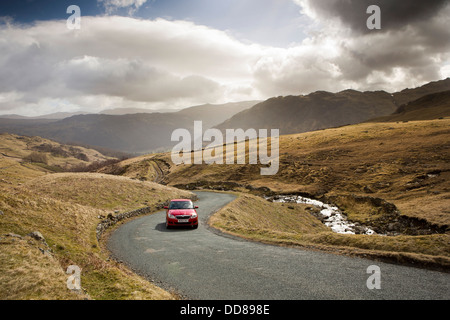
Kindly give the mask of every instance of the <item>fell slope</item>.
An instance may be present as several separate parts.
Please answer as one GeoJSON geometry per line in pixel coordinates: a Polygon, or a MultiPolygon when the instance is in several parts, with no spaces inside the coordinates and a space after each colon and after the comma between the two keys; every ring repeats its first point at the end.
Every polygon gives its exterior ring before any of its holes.
{"type": "Polygon", "coordinates": [[[423,86],[391,94],[385,91],[365,92],[350,90],[334,93],[319,91],[303,96],[292,96],[272,98],[260,103],[249,109],[237,114],[217,127],[222,130],[239,128],[246,129],[252,128],[259,129],[280,129],[280,134],[293,134],[358,123],[382,116],[387,116],[395,112],[399,106],[415,100],[426,95],[443,91],[450,90],[450,77],[448,79],[429,83],[423,86]]]}
{"type": "Polygon", "coordinates": [[[47,139],[35,136],[31,137],[5,133],[0,135],[0,183],[9,184],[13,184],[17,182],[24,182],[31,178],[54,172],[69,171],[79,167],[87,166],[94,163],[98,163],[114,159],[113,157],[107,156],[96,150],[80,146],[66,145],[47,139]]]}
{"type": "Polygon", "coordinates": [[[393,114],[386,116],[373,119],[368,121],[377,122],[409,121],[422,120],[428,120],[437,119],[445,117],[450,117],[450,90],[427,95],[416,100],[400,106],[393,114]]]}
{"type": "Polygon", "coordinates": [[[38,299],[64,300],[81,299],[176,299],[176,296],[135,275],[122,265],[110,259],[108,252],[102,248],[103,243],[98,241],[97,225],[102,221],[108,222],[120,213],[147,207],[154,211],[171,198],[192,197],[192,193],[149,182],[144,182],[123,177],[92,173],[54,173],[58,164],[72,163],[73,165],[90,162],[73,157],[81,151],[89,161],[107,159],[97,151],[75,146],[66,146],[38,137],[24,137],[6,134],[0,136],[1,145],[0,172],[0,300],[9,299],[19,300],[38,299]],[[81,269],[81,292],[70,291],[66,285],[67,277],[66,271],[69,265],[78,265],[81,269]],[[46,164],[24,161],[31,151],[40,156],[46,155],[46,164]],[[37,239],[32,235],[36,230],[44,237],[37,239]]]}
{"type": "Polygon", "coordinates": [[[392,96],[386,92],[360,92],[353,90],[347,90],[335,94],[333,93],[321,91],[312,93],[306,96],[292,96],[272,98],[234,116],[217,127],[222,130],[243,128],[242,129],[254,128],[261,129],[280,129],[280,134],[288,134],[305,132],[350,124],[355,124],[374,117],[392,113],[397,109],[395,102],[392,96]]]}
{"type": "Polygon", "coordinates": [[[142,163],[155,160],[166,164],[163,183],[185,189],[203,189],[232,190],[259,195],[288,194],[300,194],[338,205],[350,220],[372,228],[378,233],[392,235],[387,237],[380,235],[341,235],[329,233],[315,234],[315,230],[304,232],[290,230],[287,235],[285,226],[269,228],[266,223],[272,217],[263,217],[279,211],[274,207],[257,213],[263,216],[256,220],[247,214],[256,208],[269,206],[262,199],[250,198],[233,204],[214,220],[215,225],[228,232],[276,243],[288,243],[306,246],[326,246],[346,251],[363,250],[364,254],[375,257],[387,257],[401,263],[412,262],[450,267],[450,213],[449,209],[450,183],[450,119],[424,121],[367,123],[298,134],[280,136],[280,167],[278,173],[272,176],[260,176],[260,164],[250,165],[225,164],[221,165],[173,165],[170,154],[160,154],[126,160],[119,164],[123,175],[138,175],[139,168],[150,169],[142,163]]]}
{"type": "Polygon", "coordinates": [[[0,289],[0,299],[126,299],[175,299],[176,297],[135,275],[120,264],[110,259],[108,252],[102,248],[103,244],[97,240],[97,225],[109,215],[115,216],[119,212],[124,212],[149,206],[155,210],[170,198],[193,197],[191,193],[148,182],[143,182],[115,176],[84,173],[50,174],[33,179],[19,186],[0,186],[0,246],[1,250],[0,269],[0,278],[2,285],[0,289]],[[69,291],[66,286],[67,276],[65,272],[70,264],[81,267],[81,284],[84,292],[77,293],[69,291]],[[38,230],[46,241],[35,241],[28,234],[38,230]],[[14,268],[15,272],[11,272],[10,268],[14,268]]]}

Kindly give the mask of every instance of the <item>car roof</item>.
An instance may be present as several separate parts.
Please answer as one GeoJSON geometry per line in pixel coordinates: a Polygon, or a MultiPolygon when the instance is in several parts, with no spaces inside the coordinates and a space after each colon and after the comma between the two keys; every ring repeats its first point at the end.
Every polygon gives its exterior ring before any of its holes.
{"type": "Polygon", "coordinates": [[[193,201],[189,199],[174,199],[172,200],[171,201],[171,202],[184,201],[193,201]]]}

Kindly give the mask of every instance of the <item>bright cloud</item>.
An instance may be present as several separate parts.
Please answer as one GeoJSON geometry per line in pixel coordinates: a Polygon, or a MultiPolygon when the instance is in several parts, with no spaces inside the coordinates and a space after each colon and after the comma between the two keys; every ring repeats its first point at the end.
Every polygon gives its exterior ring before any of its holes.
{"type": "MultiPolygon", "coordinates": [[[[186,21],[171,21],[163,19],[147,20],[129,17],[109,16],[83,17],[80,30],[67,30],[65,20],[40,21],[32,25],[0,24],[0,113],[17,113],[33,115],[59,111],[86,111],[95,112],[108,108],[136,107],[145,108],[168,107],[177,108],[206,103],[218,103],[242,100],[262,99],[280,95],[297,95],[319,90],[337,91],[349,88],[364,90],[385,90],[390,92],[440,79],[448,73],[450,43],[442,39],[450,39],[450,5],[444,6],[440,2],[421,19],[412,11],[411,18],[403,17],[405,24],[401,27],[392,26],[379,32],[364,32],[355,27],[361,17],[349,21],[345,11],[335,11],[331,18],[331,9],[340,4],[339,0],[329,1],[295,0],[310,22],[304,25],[308,37],[301,42],[286,48],[274,47],[240,41],[227,32],[186,21]]],[[[144,0],[103,0],[105,6],[136,8],[145,4],[144,0]]]]}

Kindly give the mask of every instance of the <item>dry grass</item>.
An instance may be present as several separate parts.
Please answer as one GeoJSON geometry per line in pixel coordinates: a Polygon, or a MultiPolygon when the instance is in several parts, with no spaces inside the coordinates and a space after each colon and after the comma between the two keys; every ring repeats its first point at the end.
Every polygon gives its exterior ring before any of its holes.
{"type": "Polygon", "coordinates": [[[257,241],[281,245],[298,246],[346,254],[366,256],[402,263],[408,263],[446,270],[450,269],[450,234],[440,234],[425,236],[400,236],[390,237],[375,235],[346,235],[334,233],[308,212],[308,205],[271,203],[259,197],[248,195],[240,195],[238,199],[220,210],[210,218],[209,223],[214,227],[224,232],[257,241]]]}
{"type": "Polygon", "coordinates": [[[244,234],[251,233],[265,235],[276,232],[279,236],[293,234],[291,235],[312,234],[329,231],[330,230],[310,214],[305,214],[305,209],[308,205],[296,205],[277,203],[271,203],[255,196],[243,194],[235,201],[221,210],[210,218],[209,223],[214,226],[229,231],[244,234]]]}
{"type": "Polygon", "coordinates": [[[148,204],[162,202],[166,201],[168,197],[181,192],[152,182],[135,180],[121,176],[117,176],[95,173],[59,173],[57,174],[47,175],[31,181],[23,186],[42,196],[46,196],[58,199],[65,202],[101,209],[128,211],[144,207],[148,204]]]}
{"type": "MultiPolygon", "coordinates": [[[[442,258],[442,265],[446,264],[450,255],[449,244],[450,209],[450,118],[435,120],[381,123],[367,123],[280,137],[280,170],[275,176],[260,176],[260,165],[171,165],[165,180],[170,185],[192,185],[209,189],[222,182],[239,191],[254,192],[255,188],[266,187],[277,193],[305,193],[317,198],[323,197],[340,200],[340,204],[350,218],[365,224],[382,224],[385,217],[378,206],[367,203],[357,203],[351,199],[357,197],[381,199],[395,206],[402,216],[420,219],[447,231],[446,233],[414,236],[376,237],[368,238],[358,236],[330,234],[305,234],[301,236],[301,242],[317,245],[351,248],[365,251],[367,255],[373,254],[391,256],[398,260],[416,261],[423,260],[434,264],[442,258]]],[[[261,234],[266,234],[265,240],[278,239],[277,221],[271,221],[274,227],[257,225],[253,227],[236,226],[231,215],[226,214],[221,226],[229,228],[229,232],[239,232],[241,236],[251,235],[262,239],[261,234]]],[[[171,164],[170,154],[160,154],[160,158],[171,164]]],[[[254,212],[248,208],[241,211],[238,220],[249,215],[243,211],[254,212]]]]}
{"type": "Polygon", "coordinates": [[[38,177],[50,172],[50,171],[40,166],[27,163],[20,162],[19,159],[15,159],[7,158],[0,156],[0,186],[16,185],[22,183],[34,178],[38,177]]]}
{"type": "Polygon", "coordinates": [[[134,274],[121,265],[109,259],[109,254],[97,240],[96,227],[100,221],[99,217],[104,217],[117,211],[124,212],[148,206],[155,207],[171,198],[190,197],[190,193],[149,182],[136,181],[126,177],[120,177],[101,174],[75,173],[52,173],[63,168],[70,168],[87,162],[74,157],[63,156],[43,151],[35,151],[37,147],[56,152],[81,152],[92,162],[108,159],[96,151],[80,147],[71,148],[40,137],[24,137],[2,133],[0,137],[0,272],[1,289],[0,299],[176,299],[174,295],[165,291],[134,274]],[[85,294],[76,294],[67,289],[65,271],[69,265],[78,265],[82,270],[82,284],[85,294]],[[47,159],[47,164],[23,161],[33,152],[37,152],[47,159]],[[45,238],[48,246],[36,242],[26,235],[33,231],[40,231],[45,238]],[[21,237],[7,237],[11,233],[16,234],[21,237]],[[39,248],[44,249],[44,255],[39,248]]]}
{"type": "MultiPolygon", "coordinates": [[[[396,205],[404,215],[416,217],[441,225],[450,225],[450,192],[450,119],[394,123],[368,123],[338,128],[285,136],[280,137],[280,170],[275,176],[260,176],[260,165],[187,165],[173,166],[166,180],[171,185],[182,185],[194,182],[215,181],[227,181],[255,187],[267,187],[276,192],[286,193],[291,192],[305,192],[317,197],[339,195],[357,195],[381,198],[396,205]],[[426,209],[420,205],[426,203],[426,209]]],[[[369,212],[359,212],[369,217],[369,212]]],[[[166,159],[170,162],[170,155],[166,155],[166,159]]]]}
{"type": "Polygon", "coordinates": [[[147,182],[136,181],[125,177],[117,177],[99,174],[87,174],[65,173],[41,176],[21,185],[9,185],[0,189],[0,209],[3,213],[0,217],[1,254],[0,269],[5,271],[1,277],[2,287],[0,299],[77,299],[84,296],[73,295],[65,286],[67,278],[64,272],[69,265],[78,265],[82,270],[81,285],[91,299],[176,299],[173,295],[142,279],[114,261],[109,261],[109,255],[96,239],[96,227],[100,221],[99,216],[105,216],[114,210],[127,211],[147,206],[154,207],[160,203],[176,197],[190,197],[191,193],[147,182]],[[35,244],[29,244],[24,240],[14,243],[9,240],[5,242],[6,234],[13,233],[24,237],[32,231],[40,231],[45,238],[51,254],[42,254],[35,244]]]}
{"type": "Polygon", "coordinates": [[[0,185],[15,185],[46,174],[70,170],[81,165],[86,165],[95,162],[113,159],[103,155],[99,152],[95,150],[82,147],[78,147],[65,145],[46,139],[39,137],[30,137],[4,133],[0,135],[0,185]],[[77,154],[82,156],[85,161],[75,157],[77,154]],[[34,158],[29,156],[34,154],[37,161],[32,161],[34,158]],[[45,159],[43,162],[38,159],[45,159]]]}
{"type": "Polygon", "coordinates": [[[27,158],[31,153],[36,152],[47,158],[48,167],[53,168],[71,168],[81,164],[98,161],[103,161],[112,158],[105,156],[96,150],[78,146],[74,146],[64,145],[51,140],[39,137],[34,137],[22,136],[11,134],[4,134],[0,134],[0,153],[2,153],[1,158],[15,159],[17,161],[27,158]],[[83,154],[84,161],[74,156],[78,154],[83,154]]]}
{"type": "Polygon", "coordinates": [[[2,236],[0,239],[1,250],[0,251],[0,299],[21,300],[39,299],[44,300],[54,299],[61,300],[75,300],[88,298],[88,296],[82,293],[79,294],[67,289],[66,285],[67,277],[60,265],[59,261],[49,254],[44,254],[38,249],[46,247],[29,237],[20,238],[9,236],[2,236]]]}

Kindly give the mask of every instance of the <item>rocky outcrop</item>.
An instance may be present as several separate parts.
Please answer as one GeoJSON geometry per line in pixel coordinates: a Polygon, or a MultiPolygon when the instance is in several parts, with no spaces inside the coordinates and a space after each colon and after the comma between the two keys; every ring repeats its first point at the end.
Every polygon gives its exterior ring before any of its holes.
{"type": "Polygon", "coordinates": [[[38,241],[40,241],[44,243],[46,243],[46,241],[42,234],[38,231],[34,231],[30,233],[27,235],[38,241]]]}
{"type": "Polygon", "coordinates": [[[327,197],[327,201],[331,201],[341,207],[342,199],[345,199],[347,203],[364,204],[375,209],[378,214],[379,212],[379,217],[372,220],[370,223],[371,228],[375,230],[376,233],[390,236],[401,235],[419,235],[442,234],[446,233],[449,229],[449,225],[437,225],[426,220],[420,218],[402,215],[399,209],[392,203],[388,202],[383,199],[369,196],[351,195],[344,196],[333,196],[327,197]]]}

